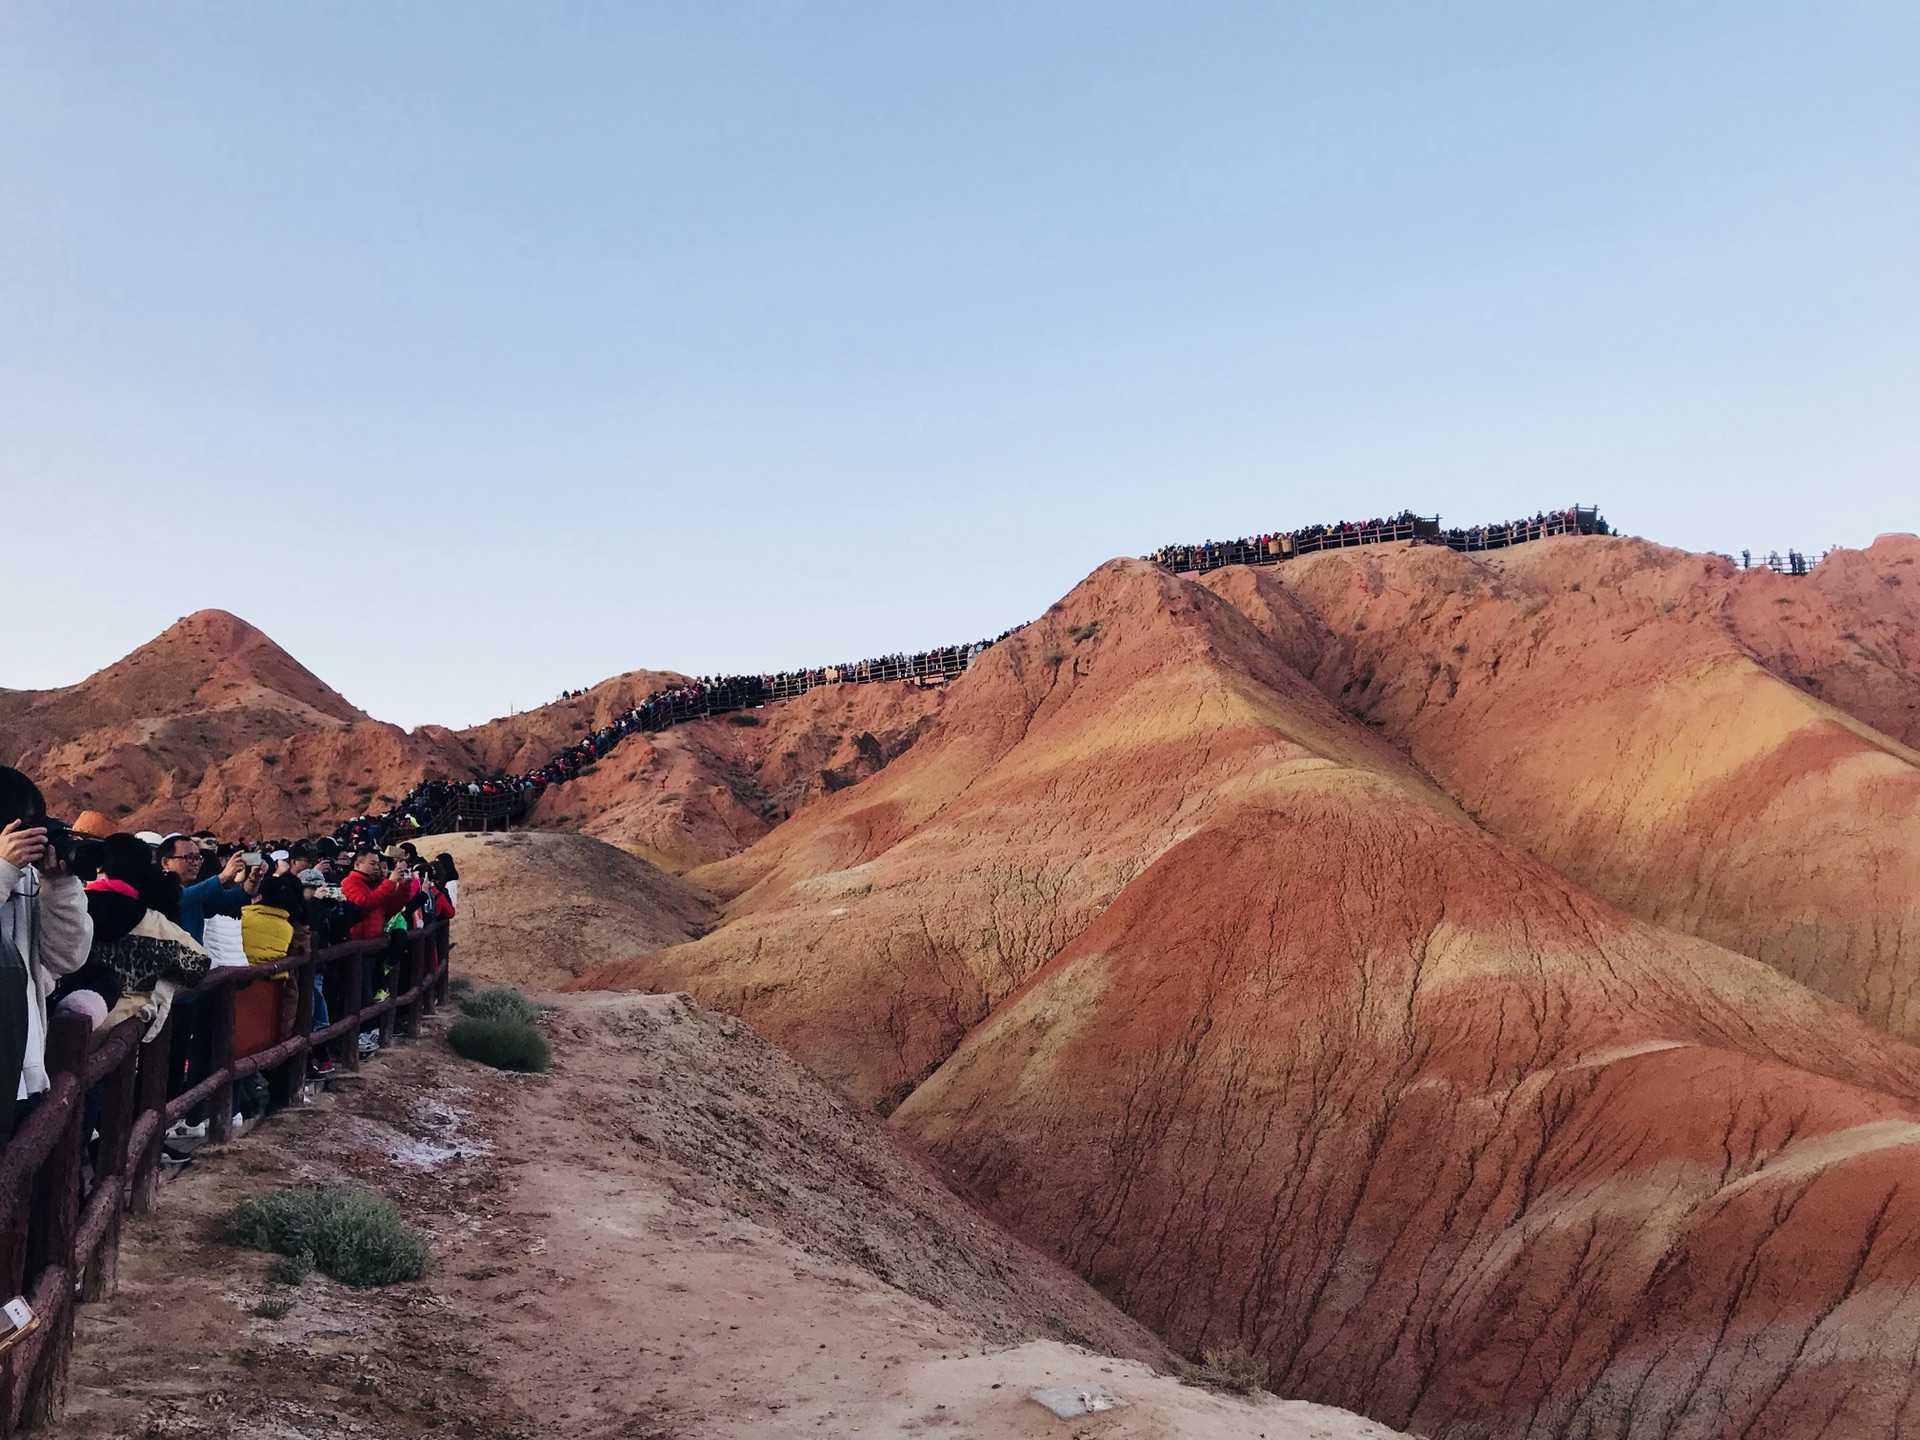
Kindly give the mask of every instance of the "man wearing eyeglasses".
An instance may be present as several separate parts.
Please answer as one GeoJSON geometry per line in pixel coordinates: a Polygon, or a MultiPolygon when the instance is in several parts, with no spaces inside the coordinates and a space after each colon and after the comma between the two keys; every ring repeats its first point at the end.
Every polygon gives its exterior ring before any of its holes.
{"type": "Polygon", "coordinates": [[[205,917],[222,902],[245,904],[259,886],[259,875],[250,873],[241,852],[232,855],[218,874],[201,881],[202,851],[192,836],[173,834],[164,838],[159,848],[161,868],[181,885],[178,922],[197,942],[204,945],[205,917]]]}

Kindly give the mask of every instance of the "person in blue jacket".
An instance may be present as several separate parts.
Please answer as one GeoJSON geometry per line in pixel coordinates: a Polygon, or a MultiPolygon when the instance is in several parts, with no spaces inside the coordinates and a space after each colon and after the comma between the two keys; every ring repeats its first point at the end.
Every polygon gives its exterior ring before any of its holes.
{"type": "Polygon", "coordinates": [[[177,923],[199,943],[204,944],[205,919],[210,910],[218,914],[222,905],[243,905],[251,901],[253,895],[240,883],[247,874],[247,867],[240,851],[232,854],[218,874],[199,881],[202,853],[196,841],[189,835],[174,834],[166,837],[159,846],[159,862],[162,869],[180,883],[177,923]]]}

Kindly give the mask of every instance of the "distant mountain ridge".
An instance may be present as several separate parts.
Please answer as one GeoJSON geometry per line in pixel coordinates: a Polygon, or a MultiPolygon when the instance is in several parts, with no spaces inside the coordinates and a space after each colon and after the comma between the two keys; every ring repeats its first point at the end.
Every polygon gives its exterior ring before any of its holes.
{"type": "MultiPolygon", "coordinates": [[[[460,731],[427,724],[412,731],[372,718],[327,685],[258,628],[223,610],[203,610],[182,619],[151,641],[71,687],[0,692],[0,759],[36,777],[58,814],[96,809],[127,829],[211,828],[226,835],[293,836],[389,805],[425,778],[453,778],[529,770],[659,689],[687,682],[676,672],[633,670],[552,704],[460,731]]],[[[555,788],[540,800],[531,822],[579,829],[629,845],[672,869],[712,861],[749,845],[799,804],[870,772],[912,742],[919,717],[938,705],[938,693],[900,684],[863,685],[858,701],[826,691],[776,707],[779,717],[760,727],[702,720],[659,735],[631,736],[601,772],[555,788]]]]}

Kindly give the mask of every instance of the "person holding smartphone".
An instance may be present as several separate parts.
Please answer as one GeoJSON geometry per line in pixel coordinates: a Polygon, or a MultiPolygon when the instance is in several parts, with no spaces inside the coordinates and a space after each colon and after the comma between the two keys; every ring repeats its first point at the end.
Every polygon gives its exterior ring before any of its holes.
{"type": "Polygon", "coordinates": [[[177,922],[196,942],[205,943],[205,922],[209,909],[224,902],[231,905],[244,904],[248,897],[239,883],[247,870],[239,854],[231,855],[217,873],[203,880],[194,879],[203,867],[202,849],[192,836],[174,834],[165,838],[160,848],[159,866],[180,882],[177,922]]]}

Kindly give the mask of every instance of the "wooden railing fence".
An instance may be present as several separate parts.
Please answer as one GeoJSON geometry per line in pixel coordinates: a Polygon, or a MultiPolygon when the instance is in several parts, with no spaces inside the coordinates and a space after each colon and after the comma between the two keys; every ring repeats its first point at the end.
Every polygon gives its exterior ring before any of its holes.
{"type": "Polygon", "coordinates": [[[77,1304],[103,1299],[115,1291],[122,1216],[154,1205],[166,1127],[204,1102],[208,1108],[208,1140],[215,1143],[231,1139],[234,1085],[254,1074],[267,1077],[269,1111],[298,1101],[312,1052],[330,1053],[341,1069],[360,1069],[359,1033],[377,1023],[382,1045],[418,1033],[419,1022],[447,999],[451,942],[444,919],[434,926],[306,952],[298,929],[295,953],[270,964],[216,968],[195,990],[179,996],[163,1030],[151,1043],[141,1043],[147,1022],[131,1018],[95,1035],[84,1017],[64,1012],[52,1018],[46,1047],[51,1087],[0,1153],[0,1299],[20,1294],[30,1302],[36,1322],[0,1356],[0,1438],[51,1422],[64,1407],[77,1304]],[[213,1028],[212,1072],[188,1090],[169,1096],[172,1031],[190,1015],[213,1028]],[[276,1017],[269,1041],[236,1054],[240,997],[257,985],[269,987],[276,1017]],[[87,1094],[99,1085],[96,1156],[91,1185],[83,1195],[87,1094]],[[369,956],[388,966],[386,999],[365,1000],[369,956]],[[333,1021],[319,1030],[312,1029],[314,976],[321,975],[333,1021]]]}

